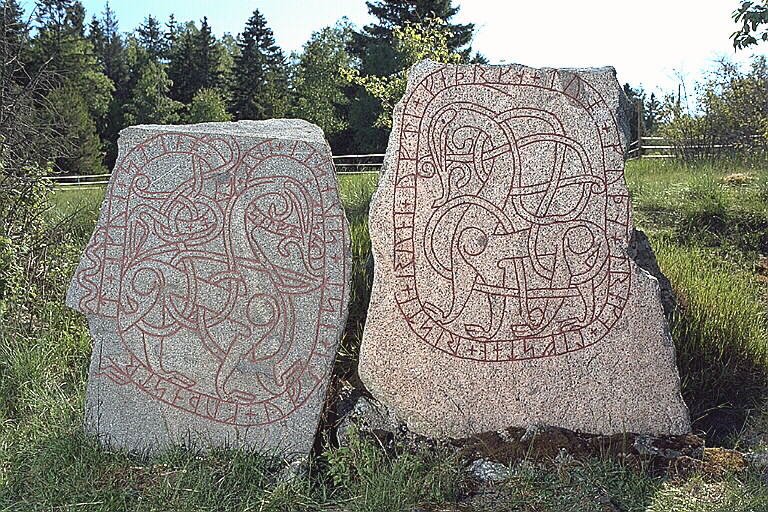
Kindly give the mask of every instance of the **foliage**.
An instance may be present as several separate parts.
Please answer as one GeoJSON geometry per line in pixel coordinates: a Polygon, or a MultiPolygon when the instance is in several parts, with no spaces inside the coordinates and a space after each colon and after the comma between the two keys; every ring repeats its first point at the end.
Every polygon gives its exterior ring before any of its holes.
{"type": "Polygon", "coordinates": [[[730,36],[733,41],[733,45],[736,50],[743,49],[756,44],[760,41],[768,41],[768,29],[760,27],[768,23],[768,0],[762,0],[762,3],[750,0],[746,0],[742,2],[740,7],[734,11],[732,17],[736,23],[741,23],[741,27],[730,36]]]}
{"type": "Polygon", "coordinates": [[[429,18],[423,23],[406,23],[404,27],[394,27],[393,32],[395,39],[395,47],[405,67],[396,73],[386,76],[367,75],[363,76],[357,69],[347,67],[341,69],[342,75],[350,82],[361,86],[372,96],[380,101],[384,111],[375,122],[378,126],[392,127],[392,113],[395,103],[402,97],[405,92],[410,67],[423,59],[429,59],[437,62],[448,63],[458,63],[461,59],[461,55],[452,52],[447,44],[451,35],[445,23],[440,18],[429,18]]]}
{"type": "Polygon", "coordinates": [[[161,24],[156,17],[149,15],[142,24],[136,29],[136,33],[139,44],[147,53],[150,58],[158,61],[168,52],[168,45],[161,28],[161,24]]]}
{"type": "Polygon", "coordinates": [[[96,58],[101,67],[101,71],[112,83],[114,87],[114,93],[109,102],[105,116],[97,122],[97,132],[106,149],[106,163],[109,168],[113,165],[117,155],[117,134],[125,125],[123,105],[128,102],[130,90],[130,80],[125,42],[120,32],[117,17],[107,1],[101,19],[93,15],[87,38],[93,46],[96,58]]]}
{"type": "Polygon", "coordinates": [[[233,106],[236,119],[252,119],[256,120],[282,117],[288,112],[290,105],[288,97],[288,76],[285,66],[285,58],[282,51],[275,43],[272,31],[268,26],[263,15],[256,9],[249,19],[243,32],[238,38],[240,53],[234,60],[235,83],[233,93],[233,106]]]}
{"type": "Polygon", "coordinates": [[[93,45],[84,35],[84,10],[80,2],[69,0],[38,0],[36,9],[37,31],[29,43],[29,61],[25,66],[34,75],[52,73],[58,86],[53,90],[49,99],[60,116],[49,116],[48,122],[55,124],[61,137],[70,144],[71,151],[66,159],[56,158],[55,163],[56,170],[76,174],[89,174],[103,172],[101,142],[97,134],[97,125],[103,124],[111,102],[115,84],[105,75],[94,53],[93,45]]]}
{"type": "Polygon", "coordinates": [[[631,140],[636,140],[640,137],[654,134],[658,127],[660,120],[662,105],[653,92],[649,97],[642,87],[634,88],[627,83],[625,83],[623,90],[630,102],[634,107],[630,120],[631,140]],[[640,116],[642,116],[642,121],[640,122],[640,116]]]}
{"type": "Polygon", "coordinates": [[[80,91],[73,87],[66,86],[55,89],[51,92],[48,98],[58,116],[52,121],[63,128],[63,134],[72,145],[72,149],[67,155],[56,158],[56,169],[64,174],[80,174],[101,173],[106,171],[102,165],[104,155],[101,150],[101,143],[98,137],[95,122],[89,114],[88,105],[80,91]]]}
{"type": "Polygon", "coordinates": [[[190,108],[189,115],[187,119],[188,123],[219,122],[231,121],[233,116],[227,111],[225,102],[217,90],[208,88],[210,89],[202,89],[195,93],[190,108]]]}
{"type": "Polygon", "coordinates": [[[293,82],[296,103],[294,110],[295,116],[317,124],[321,128],[329,139],[335,139],[337,135],[349,128],[348,111],[349,99],[347,93],[348,84],[340,75],[338,69],[351,66],[351,58],[345,48],[351,40],[352,29],[348,22],[342,22],[333,27],[327,27],[313,34],[309,41],[305,44],[303,53],[297,57],[293,82]]]}
{"type": "MultiPolygon", "coordinates": [[[[459,11],[459,7],[452,7],[452,0],[374,0],[366,2],[369,14],[377,18],[377,23],[366,25],[361,32],[355,34],[354,43],[352,47],[355,55],[362,58],[366,57],[366,51],[370,46],[383,43],[392,46],[397,38],[395,31],[396,27],[402,27],[408,24],[428,24],[428,20],[441,20],[442,24],[447,28],[448,36],[445,43],[450,52],[460,52],[465,57],[469,54],[469,50],[460,50],[469,44],[474,28],[474,24],[454,24],[449,22],[459,11]]],[[[394,72],[401,63],[393,62],[394,67],[382,70],[386,75],[394,72]]]]}
{"type": "Polygon", "coordinates": [[[729,153],[742,149],[764,145],[768,140],[768,64],[764,56],[754,57],[750,70],[745,72],[729,61],[722,60],[704,83],[699,86],[696,111],[687,111],[671,98],[667,98],[664,110],[664,125],[659,132],[678,147],[678,153],[686,159],[729,153]]]}
{"type": "Polygon", "coordinates": [[[133,46],[135,57],[135,73],[139,78],[131,92],[131,99],[125,107],[125,119],[127,125],[144,124],[169,124],[178,123],[180,119],[179,113],[184,105],[180,102],[172,100],[168,95],[172,83],[168,77],[163,66],[153,58],[142,58],[143,49],[133,46]]]}

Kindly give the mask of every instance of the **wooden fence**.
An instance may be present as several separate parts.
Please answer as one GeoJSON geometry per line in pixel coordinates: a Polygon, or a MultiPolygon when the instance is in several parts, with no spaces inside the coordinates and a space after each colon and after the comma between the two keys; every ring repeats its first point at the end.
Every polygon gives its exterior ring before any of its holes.
{"type": "MultiPolygon", "coordinates": [[[[383,160],[384,154],[367,154],[365,155],[341,155],[332,157],[337,174],[342,175],[377,174],[383,164],[383,160]]],[[[48,178],[56,187],[81,187],[102,186],[108,184],[111,174],[98,174],[96,175],[85,175],[53,176],[48,178]]]]}
{"type": "MultiPolygon", "coordinates": [[[[631,160],[643,158],[675,158],[686,155],[715,155],[729,149],[735,149],[739,147],[759,148],[761,138],[758,136],[753,136],[754,145],[716,144],[706,144],[672,145],[666,138],[657,136],[653,137],[641,137],[630,144],[627,155],[627,159],[631,160]]],[[[763,149],[765,149],[765,144],[763,141],[763,149]]]]}
{"type": "MultiPolygon", "coordinates": [[[[683,154],[689,154],[695,152],[710,154],[734,147],[730,145],[694,145],[682,146],[669,144],[664,137],[641,137],[629,145],[627,159],[631,160],[643,158],[675,158],[683,154]]],[[[377,174],[382,167],[384,154],[362,154],[360,155],[341,155],[332,157],[337,174],[342,175],[369,174],[377,174]]],[[[57,187],[76,187],[103,186],[109,182],[111,174],[101,174],[97,175],[57,176],[49,178],[57,187]]]]}

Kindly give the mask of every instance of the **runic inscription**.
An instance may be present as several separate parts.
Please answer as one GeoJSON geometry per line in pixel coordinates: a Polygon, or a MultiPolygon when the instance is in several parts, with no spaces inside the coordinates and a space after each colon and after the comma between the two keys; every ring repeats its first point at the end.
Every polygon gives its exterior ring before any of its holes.
{"type": "Polygon", "coordinates": [[[637,261],[652,269],[654,256],[647,247],[633,246],[630,203],[623,176],[624,152],[629,131],[628,104],[612,68],[566,69],[536,69],[524,66],[452,65],[423,61],[411,67],[405,94],[393,111],[393,127],[378,186],[370,206],[369,223],[375,273],[357,371],[368,392],[414,433],[437,438],[463,438],[484,432],[541,423],[591,433],[614,434],[622,432],[664,434],[689,432],[690,420],[681,397],[673,344],[661,305],[658,282],[637,261]]]}
{"type": "Polygon", "coordinates": [[[494,362],[554,357],[597,344],[620,318],[631,289],[631,267],[625,252],[630,226],[629,200],[623,181],[623,147],[616,119],[600,93],[577,74],[558,70],[539,70],[481,66],[443,67],[421,78],[404,101],[399,122],[399,145],[394,166],[393,243],[391,247],[398,308],[413,332],[424,342],[457,358],[494,362]]]}
{"type": "Polygon", "coordinates": [[[73,285],[77,309],[87,314],[114,320],[122,352],[99,361],[97,374],[122,387],[132,387],[175,410],[219,424],[248,427],[269,425],[284,420],[322,389],[334,357],[340,328],[346,316],[349,231],[339,200],[330,152],[319,152],[312,144],[299,140],[263,139],[244,144],[249,138],[199,133],[169,133],[150,134],[122,155],[114,171],[98,228],[86,249],[73,285]]]}

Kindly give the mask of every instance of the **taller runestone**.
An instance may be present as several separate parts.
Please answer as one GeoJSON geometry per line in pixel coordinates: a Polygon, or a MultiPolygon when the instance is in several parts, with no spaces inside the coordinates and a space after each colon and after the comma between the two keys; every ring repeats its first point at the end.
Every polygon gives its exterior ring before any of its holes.
{"type": "Polygon", "coordinates": [[[687,432],[691,428],[687,408],[682,401],[671,336],[661,308],[658,282],[627,256],[632,224],[630,202],[623,174],[627,126],[622,110],[626,101],[612,69],[535,69],[522,66],[445,65],[424,61],[412,68],[405,95],[397,107],[381,180],[371,206],[370,227],[375,265],[375,278],[360,357],[359,373],[368,390],[416,432],[431,436],[459,437],[483,431],[539,423],[602,434],[625,432],[672,434],[687,432]]]}
{"type": "Polygon", "coordinates": [[[307,455],[313,444],[336,351],[346,321],[351,260],[347,222],[340,202],[330,150],[319,127],[300,120],[275,120],[263,122],[213,123],[188,126],[137,126],[121,131],[119,157],[108,187],[97,225],[68,291],[67,304],[87,315],[94,343],[86,400],[86,427],[111,445],[138,451],[155,451],[176,443],[205,448],[216,446],[243,447],[291,457],[307,455]]]}

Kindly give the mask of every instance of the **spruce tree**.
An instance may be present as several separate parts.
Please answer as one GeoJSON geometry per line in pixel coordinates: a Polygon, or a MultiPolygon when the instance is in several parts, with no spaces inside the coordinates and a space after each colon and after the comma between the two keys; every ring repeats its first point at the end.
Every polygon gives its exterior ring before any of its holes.
{"type": "MultiPolygon", "coordinates": [[[[402,69],[406,64],[395,49],[393,31],[396,26],[404,27],[408,23],[418,23],[435,18],[445,21],[444,27],[450,34],[448,41],[448,50],[452,52],[460,51],[465,60],[469,60],[470,48],[465,48],[470,41],[474,28],[474,24],[454,24],[449,21],[457,14],[459,8],[452,6],[452,0],[373,0],[365,2],[370,14],[377,18],[377,22],[365,26],[362,31],[353,33],[353,39],[349,47],[350,53],[360,60],[359,72],[364,75],[384,76],[393,74],[402,69]]],[[[354,99],[349,113],[357,151],[381,152],[386,146],[389,130],[372,125],[381,117],[382,110],[377,101],[361,88],[357,87],[354,93],[354,99]]]]}
{"type": "Polygon", "coordinates": [[[114,85],[104,73],[103,67],[95,56],[95,51],[91,42],[85,38],[85,12],[81,2],[70,0],[38,0],[36,12],[38,26],[31,44],[31,53],[34,67],[38,70],[45,70],[56,77],[57,89],[50,94],[50,103],[53,107],[50,122],[55,123],[63,139],[70,142],[74,151],[65,159],[57,159],[56,165],[61,171],[74,173],[89,174],[103,171],[101,145],[96,132],[96,125],[103,123],[110,106],[114,85]]]}
{"type": "Polygon", "coordinates": [[[196,66],[195,57],[196,35],[197,29],[191,21],[179,30],[174,24],[174,31],[169,33],[171,44],[168,53],[169,61],[167,71],[168,76],[172,82],[170,97],[174,100],[187,104],[191,103],[194,94],[199,88],[195,82],[194,70],[196,66]]]}
{"type": "MultiPolygon", "coordinates": [[[[180,112],[184,105],[171,99],[168,95],[172,84],[167,75],[162,64],[145,54],[136,56],[135,67],[132,71],[137,76],[137,80],[131,91],[130,100],[124,108],[126,123],[130,125],[141,124],[172,124],[180,122],[180,112]]],[[[136,49],[139,54],[145,51],[140,47],[136,49]]]]}
{"type": "Polygon", "coordinates": [[[285,116],[290,105],[288,93],[288,77],[287,68],[282,50],[276,45],[273,34],[262,14],[256,9],[248,21],[242,34],[238,35],[238,44],[241,54],[235,58],[233,101],[233,109],[237,119],[264,119],[285,116]]]}
{"type": "Polygon", "coordinates": [[[104,117],[96,120],[97,132],[104,143],[106,152],[105,161],[106,165],[111,167],[117,157],[117,137],[119,132],[125,125],[123,117],[123,107],[129,99],[130,87],[130,79],[124,41],[119,31],[119,23],[116,15],[107,1],[101,19],[93,18],[89,26],[88,39],[93,46],[96,58],[101,66],[101,70],[112,82],[114,86],[114,92],[104,117]]]}
{"type": "Polygon", "coordinates": [[[3,69],[0,69],[3,79],[7,78],[15,81],[23,78],[23,69],[26,64],[29,39],[29,32],[27,24],[23,21],[23,11],[16,0],[0,0],[0,63],[3,69]]]}
{"type": "Polygon", "coordinates": [[[190,71],[193,75],[193,80],[195,84],[195,92],[204,89],[214,88],[219,85],[219,81],[221,73],[219,68],[220,58],[218,51],[217,42],[207,21],[207,17],[204,17],[201,24],[201,28],[194,38],[194,56],[193,58],[194,66],[190,71]]]}
{"type": "Polygon", "coordinates": [[[221,83],[221,71],[220,67],[221,51],[217,41],[206,18],[203,19],[199,29],[191,22],[171,36],[173,43],[169,52],[168,76],[174,83],[170,94],[173,99],[187,104],[191,103],[196,92],[202,89],[219,87],[221,83]]]}
{"type": "MultiPolygon", "coordinates": [[[[376,74],[390,74],[397,69],[398,64],[395,52],[386,52],[382,48],[393,48],[393,29],[397,26],[403,26],[407,23],[419,23],[431,18],[438,18],[446,23],[445,27],[451,34],[448,39],[448,49],[454,53],[470,43],[475,24],[453,24],[449,22],[459,11],[459,7],[452,7],[452,0],[375,0],[366,2],[369,13],[379,21],[365,26],[361,32],[355,33],[350,49],[354,55],[368,62],[364,63],[364,72],[376,74]],[[377,62],[370,62],[373,58],[377,62]]],[[[469,57],[469,49],[464,49],[465,57],[469,57]]]]}
{"type": "Polygon", "coordinates": [[[161,26],[157,18],[151,15],[149,15],[136,31],[140,43],[150,57],[154,59],[159,60],[165,56],[167,49],[167,41],[164,36],[161,26]]]}

